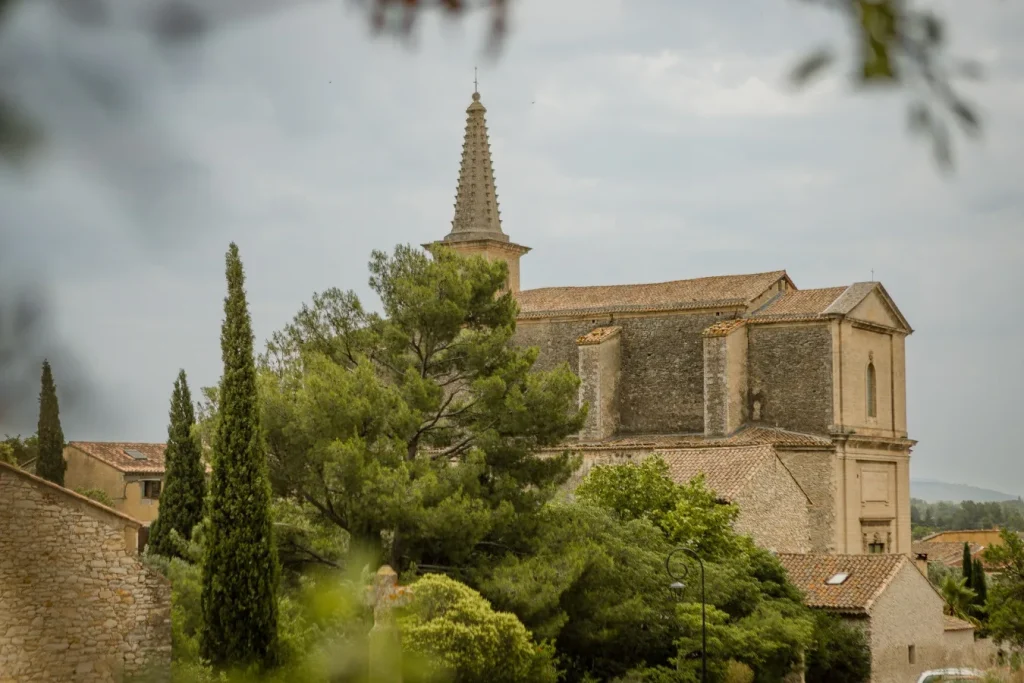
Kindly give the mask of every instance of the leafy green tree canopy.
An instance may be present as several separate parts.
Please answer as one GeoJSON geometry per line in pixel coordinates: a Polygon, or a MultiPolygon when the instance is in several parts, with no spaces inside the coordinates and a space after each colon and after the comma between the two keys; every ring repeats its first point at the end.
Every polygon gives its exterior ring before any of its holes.
{"type": "Polygon", "coordinates": [[[723,673],[730,660],[740,661],[760,673],[758,680],[781,681],[798,663],[800,651],[810,642],[812,626],[809,614],[777,559],[731,529],[729,516],[718,516],[721,506],[699,481],[683,486],[673,483],[655,458],[640,465],[619,465],[594,468],[577,490],[579,500],[574,504],[549,504],[536,533],[521,555],[509,555],[491,574],[480,581],[481,591],[498,608],[514,611],[538,637],[554,639],[569,681],[581,681],[592,675],[603,681],[625,676],[624,680],[690,680],[700,662],[700,596],[697,566],[693,566],[683,592],[674,594],[665,567],[666,556],[676,542],[689,542],[706,553],[710,664],[715,672],[723,673]],[[713,540],[702,543],[688,534],[699,527],[713,540]]]}
{"type": "Polygon", "coordinates": [[[1024,541],[1017,533],[1004,529],[1000,532],[1002,544],[988,546],[983,553],[985,561],[999,570],[988,590],[987,608],[988,616],[988,629],[995,643],[1004,643],[1018,650],[1024,649],[1024,541]]]}
{"type": "Polygon", "coordinates": [[[403,567],[410,563],[458,565],[495,543],[511,545],[526,532],[528,521],[566,480],[578,463],[566,454],[538,458],[537,449],[556,445],[581,428],[584,414],[577,406],[578,380],[566,366],[547,372],[531,372],[538,352],[511,345],[518,306],[504,287],[508,267],[503,263],[462,257],[443,247],[430,254],[402,245],[391,255],[373,252],[370,285],[381,299],[383,314],[367,312],[354,294],[332,289],[314,297],[285,329],[274,335],[262,360],[263,419],[278,493],[304,501],[323,520],[344,529],[354,541],[388,555],[392,566],[403,567]]]}
{"type": "Polygon", "coordinates": [[[815,617],[815,628],[812,646],[807,650],[805,679],[806,683],[867,683],[871,675],[871,650],[864,631],[842,621],[839,617],[823,612],[816,612],[815,617]]]}
{"type": "Polygon", "coordinates": [[[711,559],[736,552],[737,537],[731,528],[739,512],[736,506],[718,501],[715,493],[706,487],[703,474],[680,486],[669,478],[667,465],[661,457],[653,456],[638,464],[602,465],[594,467],[576,491],[576,496],[582,501],[615,511],[624,520],[646,518],[663,530],[671,543],[691,545],[700,556],[711,559]]]}
{"type": "Polygon", "coordinates": [[[444,575],[425,575],[413,584],[411,605],[398,620],[404,650],[424,656],[449,675],[452,683],[474,683],[478,681],[491,681],[495,683],[553,683],[559,679],[553,661],[553,647],[535,643],[531,635],[514,614],[494,611],[486,599],[466,585],[444,575]]]}

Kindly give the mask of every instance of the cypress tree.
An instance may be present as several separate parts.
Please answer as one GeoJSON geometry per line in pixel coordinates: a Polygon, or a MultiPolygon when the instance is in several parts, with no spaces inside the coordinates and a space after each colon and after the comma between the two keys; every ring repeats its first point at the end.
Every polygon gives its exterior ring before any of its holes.
{"type": "Polygon", "coordinates": [[[201,521],[206,490],[205,469],[201,455],[201,448],[193,432],[195,421],[195,412],[185,372],[181,370],[174,384],[169,415],[168,439],[165,451],[166,474],[162,491],[158,517],[152,525],[149,543],[152,552],[169,557],[181,555],[171,539],[171,530],[175,531],[186,540],[190,538],[193,528],[201,521]]]}
{"type": "Polygon", "coordinates": [[[55,385],[49,360],[44,360],[42,365],[41,388],[39,401],[40,407],[38,422],[38,452],[36,466],[36,472],[39,476],[63,487],[66,463],[63,457],[63,451],[65,443],[59,415],[59,408],[55,385]]]}
{"type": "Polygon", "coordinates": [[[273,539],[270,509],[271,493],[267,462],[258,421],[257,389],[251,323],[245,296],[243,270],[236,245],[232,242],[226,257],[227,293],[221,339],[223,370],[219,391],[219,421],[213,441],[213,468],[209,506],[210,525],[203,559],[201,603],[202,611],[201,656],[219,670],[237,667],[263,667],[273,663],[277,641],[277,614],[276,593],[279,571],[273,539]]]}
{"type": "Polygon", "coordinates": [[[972,582],[973,566],[969,543],[965,542],[963,547],[962,564],[962,575],[966,582],[966,588],[972,588],[972,582]]]}
{"type": "Polygon", "coordinates": [[[987,601],[987,578],[985,574],[982,562],[980,558],[976,558],[973,563],[972,574],[972,589],[977,593],[976,604],[984,611],[987,601]]]}

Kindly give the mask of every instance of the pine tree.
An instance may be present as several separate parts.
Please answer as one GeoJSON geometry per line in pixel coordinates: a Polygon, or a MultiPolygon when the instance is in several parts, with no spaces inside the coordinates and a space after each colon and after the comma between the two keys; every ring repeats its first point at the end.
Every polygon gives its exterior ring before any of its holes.
{"type": "Polygon", "coordinates": [[[962,566],[962,575],[966,582],[966,587],[973,589],[972,580],[973,566],[969,543],[965,542],[963,547],[962,566]]]}
{"type": "Polygon", "coordinates": [[[977,593],[976,602],[980,610],[984,610],[987,602],[987,580],[981,558],[976,558],[973,563],[972,574],[972,588],[977,593]]]}
{"type": "Polygon", "coordinates": [[[217,669],[271,665],[276,651],[278,563],[272,537],[268,467],[258,421],[257,389],[251,323],[245,296],[243,270],[236,245],[232,242],[226,257],[227,293],[221,339],[223,371],[219,392],[219,419],[213,445],[213,469],[209,504],[210,528],[204,555],[201,600],[203,619],[200,654],[217,669]]]}
{"type": "Polygon", "coordinates": [[[152,525],[149,543],[151,552],[168,557],[181,556],[171,537],[171,530],[175,531],[185,540],[190,539],[193,528],[201,521],[206,488],[205,469],[202,459],[200,445],[193,432],[195,413],[185,371],[181,369],[174,385],[169,416],[168,439],[165,452],[166,472],[157,520],[152,525]]]}
{"type": "Polygon", "coordinates": [[[66,463],[63,457],[64,437],[60,421],[58,400],[50,363],[44,359],[42,367],[40,402],[40,409],[38,421],[38,453],[36,467],[36,473],[41,477],[63,487],[66,463]]]}

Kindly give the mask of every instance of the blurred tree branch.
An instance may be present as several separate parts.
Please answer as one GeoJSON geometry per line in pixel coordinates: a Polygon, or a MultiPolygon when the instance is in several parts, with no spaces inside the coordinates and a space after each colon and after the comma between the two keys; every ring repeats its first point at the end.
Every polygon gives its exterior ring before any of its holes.
{"type": "MultiPolygon", "coordinates": [[[[958,94],[952,84],[954,78],[980,79],[983,71],[978,63],[970,60],[957,60],[946,55],[946,25],[933,11],[913,8],[909,0],[804,0],[804,2],[822,5],[843,15],[851,26],[858,51],[859,69],[854,81],[861,87],[884,85],[906,87],[914,95],[908,108],[908,124],[912,132],[929,136],[937,162],[946,169],[952,165],[951,135],[944,114],[953,119],[968,136],[980,134],[981,124],[974,107],[958,94]]],[[[837,55],[832,48],[820,48],[805,57],[793,70],[792,79],[798,85],[803,85],[835,62],[837,55]]]]}

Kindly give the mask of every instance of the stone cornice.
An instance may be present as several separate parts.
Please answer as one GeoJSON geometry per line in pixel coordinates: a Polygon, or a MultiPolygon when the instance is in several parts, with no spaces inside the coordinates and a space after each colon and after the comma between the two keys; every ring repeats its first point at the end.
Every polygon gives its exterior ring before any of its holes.
{"type": "Polygon", "coordinates": [[[524,255],[532,250],[531,248],[507,241],[503,241],[491,238],[485,238],[481,239],[468,239],[440,240],[433,242],[420,245],[428,251],[432,248],[438,246],[443,246],[451,248],[457,245],[461,247],[476,247],[502,250],[519,255],[524,255]]]}
{"type": "MultiPolygon", "coordinates": [[[[908,331],[893,327],[872,322],[848,317],[844,318],[856,329],[860,329],[885,334],[901,335],[906,336],[910,334],[908,331]]],[[[841,318],[843,316],[835,316],[841,318]]]]}
{"type": "Polygon", "coordinates": [[[844,444],[848,446],[893,451],[907,452],[915,446],[918,441],[902,437],[892,437],[844,432],[832,432],[831,437],[838,444],[844,444]]]}

